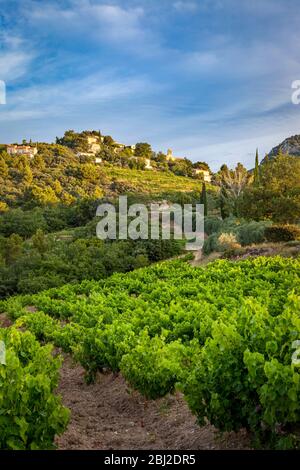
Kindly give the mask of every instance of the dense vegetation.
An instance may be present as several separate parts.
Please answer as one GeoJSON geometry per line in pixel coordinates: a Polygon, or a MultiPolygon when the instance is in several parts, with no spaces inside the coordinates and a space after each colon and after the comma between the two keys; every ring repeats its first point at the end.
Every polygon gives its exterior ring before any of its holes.
{"type": "Polygon", "coordinates": [[[59,358],[54,358],[51,353],[52,347],[48,345],[42,347],[30,332],[22,332],[13,327],[6,329],[0,329],[0,340],[4,342],[6,350],[5,359],[0,365],[0,408],[1,412],[0,423],[0,449],[11,449],[15,450],[24,449],[52,449],[55,435],[63,433],[68,423],[69,417],[69,411],[61,405],[61,399],[53,393],[58,383],[58,372],[61,362],[59,358]]]}
{"type": "Polygon", "coordinates": [[[74,286],[69,285],[32,296],[17,297],[2,303],[1,307],[17,320],[17,326],[27,326],[41,341],[50,341],[70,352],[86,368],[88,380],[92,380],[97,370],[108,368],[122,371],[129,383],[150,398],[156,398],[174,390],[178,386],[183,390],[191,410],[197,415],[199,423],[203,425],[205,417],[220,430],[247,428],[261,445],[276,447],[298,446],[297,427],[300,417],[300,370],[292,364],[293,342],[300,338],[299,308],[300,304],[300,260],[263,257],[238,263],[219,261],[202,268],[194,268],[182,261],[163,263],[125,275],[117,274],[101,282],[86,281],[74,286]],[[34,306],[37,312],[29,313],[26,306],[34,306]]]}
{"type": "Polygon", "coordinates": [[[278,448],[299,446],[300,390],[299,368],[292,362],[293,342],[300,339],[300,259],[262,258],[235,263],[222,260],[203,268],[194,268],[181,260],[147,266],[152,263],[180,255],[184,242],[171,240],[103,241],[96,238],[96,209],[99,202],[117,202],[117,196],[127,194],[129,204],[162,201],[205,205],[205,231],[207,236],[203,250],[204,256],[216,250],[228,257],[247,246],[267,241],[294,243],[300,236],[300,159],[280,153],[260,165],[257,151],[254,172],[248,171],[239,163],[233,170],[224,165],[213,177],[212,184],[204,184],[193,173],[194,168],[210,169],[204,161],[194,164],[186,159],[170,162],[162,152],[157,153],[145,142],[125,147],[97,131],[67,132],[53,144],[38,144],[38,152],[32,160],[25,156],[9,156],[2,147],[0,153],[0,299],[0,310],[9,314],[16,322],[14,327],[0,331],[0,336],[7,348],[7,364],[0,364],[0,384],[6,398],[0,403],[0,447],[22,449],[51,448],[55,435],[65,430],[69,415],[53,392],[57,384],[60,360],[52,357],[49,346],[40,346],[36,339],[43,343],[51,342],[74,356],[85,368],[87,381],[93,381],[97,372],[106,368],[122,372],[129,383],[149,398],[160,397],[179,388],[184,394],[200,425],[207,419],[221,430],[249,429],[257,445],[278,448]],[[88,138],[96,138],[100,149],[92,153],[88,138]],[[151,161],[152,170],[145,170],[146,159],[151,161]],[[95,157],[103,159],[101,164],[95,164],[95,157]]]}
{"type": "Polygon", "coordinates": [[[297,223],[300,219],[300,158],[280,154],[272,160],[267,160],[264,164],[260,166],[259,179],[255,184],[246,187],[239,200],[239,215],[252,219],[260,220],[267,219],[282,223],[297,223]]]}
{"type": "Polygon", "coordinates": [[[168,166],[163,170],[130,170],[128,166],[124,168],[118,167],[117,163],[105,162],[101,165],[95,163],[95,158],[93,154],[77,153],[71,148],[58,144],[51,144],[39,143],[38,152],[32,159],[25,155],[8,155],[5,150],[0,151],[0,213],[11,207],[22,207],[27,210],[36,207],[47,207],[62,204],[68,206],[73,204],[80,199],[98,200],[105,196],[128,193],[160,194],[176,192],[202,190],[199,186],[199,180],[186,177],[188,174],[178,172],[174,174],[168,166]]]}
{"type": "Polygon", "coordinates": [[[93,279],[97,280],[105,278],[115,272],[127,272],[139,267],[145,266],[152,262],[172,257],[180,254],[183,248],[183,243],[179,240],[140,240],[136,242],[131,240],[103,242],[95,237],[95,229],[96,223],[92,222],[85,227],[80,227],[74,230],[46,236],[42,231],[38,230],[30,240],[23,241],[20,236],[13,234],[5,238],[0,236],[0,299],[18,293],[34,293],[44,289],[61,286],[70,282],[79,282],[85,279],[93,279]]]}

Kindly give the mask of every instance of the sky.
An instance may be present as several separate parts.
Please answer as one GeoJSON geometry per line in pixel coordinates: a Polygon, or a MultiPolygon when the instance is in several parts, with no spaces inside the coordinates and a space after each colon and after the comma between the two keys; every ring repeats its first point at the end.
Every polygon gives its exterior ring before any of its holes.
{"type": "Polygon", "coordinates": [[[232,167],[238,162],[243,162],[248,168],[252,168],[257,147],[261,158],[289,135],[300,134],[300,107],[291,102],[292,82],[300,79],[300,27],[299,0],[40,0],[0,0],[0,79],[6,83],[6,104],[0,104],[0,143],[8,143],[28,139],[52,142],[67,129],[81,130],[95,129],[123,143],[149,142],[155,151],[172,149],[175,155],[187,157],[194,161],[207,161],[214,171],[224,163],[232,167]]]}

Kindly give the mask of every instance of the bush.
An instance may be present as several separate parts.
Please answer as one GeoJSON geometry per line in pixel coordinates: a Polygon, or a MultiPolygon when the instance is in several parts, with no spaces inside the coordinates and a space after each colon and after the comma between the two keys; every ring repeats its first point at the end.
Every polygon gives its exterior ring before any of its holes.
{"type": "Polygon", "coordinates": [[[216,218],[207,218],[205,221],[205,231],[207,234],[211,233],[209,237],[205,240],[203,248],[203,253],[207,255],[214,251],[224,251],[224,247],[220,241],[220,237],[227,234],[235,237],[234,243],[237,243],[234,249],[241,247],[237,245],[247,246],[247,245],[263,243],[265,239],[265,231],[271,222],[267,221],[258,222],[254,221],[247,222],[247,221],[237,219],[233,217],[230,217],[222,221],[216,218]]]}
{"type": "Polygon", "coordinates": [[[182,362],[184,355],[184,347],[179,340],[166,344],[161,338],[157,337],[150,339],[146,332],[141,338],[137,346],[129,353],[123,356],[121,363],[121,371],[127,381],[149,399],[153,399],[164,396],[168,393],[173,391],[182,369],[182,362]]]}
{"type": "Polygon", "coordinates": [[[203,246],[202,251],[204,255],[208,255],[213,252],[218,250],[219,247],[218,236],[217,234],[212,234],[205,240],[203,246]]]}
{"type": "Polygon", "coordinates": [[[52,345],[41,347],[33,335],[28,332],[23,333],[14,328],[0,330],[0,340],[4,342],[6,350],[6,364],[0,364],[0,386],[1,390],[0,401],[0,449],[26,450],[45,449],[53,448],[53,442],[56,434],[61,434],[66,428],[69,417],[69,411],[62,406],[60,398],[53,393],[58,383],[58,370],[61,363],[60,358],[53,358],[51,354],[52,345]]]}
{"type": "Polygon", "coordinates": [[[265,239],[269,242],[286,242],[296,240],[300,240],[300,229],[298,226],[292,225],[274,225],[266,228],[265,233],[265,239]]]}
{"type": "Polygon", "coordinates": [[[239,312],[232,313],[229,318],[216,320],[212,327],[212,336],[208,339],[199,354],[195,366],[184,381],[183,389],[191,410],[197,415],[199,424],[204,424],[207,420],[222,431],[230,431],[245,428],[253,433],[257,444],[262,447],[285,448],[299,445],[297,434],[300,412],[300,403],[299,370],[291,363],[293,338],[299,337],[299,321],[297,324],[296,313],[299,308],[299,297],[290,293],[282,314],[275,316],[270,315],[267,308],[253,299],[244,298],[239,312]]]}
{"type": "Polygon", "coordinates": [[[213,234],[208,237],[204,242],[203,246],[202,251],[204,255],[208,255],[213,252],[222,252],[239,249],[241,245],[237,242],[236,235],[232,233],[223,232],[219,234],[213,234]]]}
{"type": "Polygon", "coordinates": [[[239,227],[237,232],[238,242],[243,246],[247,246],[247,245],[263,243],[265,238],[265,231],[268,226],[271,222],[261,222],[251,221],[243,224],[239,227]]]}
{"type": "Polygon", "coordinates": [[[223,222],[220,218],[214,217],[205,217],[204,225],[205,231],[206,234],[209,235],[219,232],[222,226],[223,222]]]}
{"type": "Polygon", "coordinates": [[[225,249],[238,248],[240,248],[240,246],[238,242],[237,241],[236,236],[232,233],[222,233],[219,237],[218,239],[220,246],[221,247],[225,249]]]}

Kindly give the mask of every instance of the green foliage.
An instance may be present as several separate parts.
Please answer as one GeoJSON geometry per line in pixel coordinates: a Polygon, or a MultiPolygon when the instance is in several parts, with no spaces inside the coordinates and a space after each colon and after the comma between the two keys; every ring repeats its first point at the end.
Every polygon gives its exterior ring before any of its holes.
{"type": "Polygon", "coordinates": [[[27,238],[31,236],[39,229],[46,230],[47,228],[47,223],[44,216],[42,211],[37,208],[31,211],[23,211],[21,208],[8,211],[4,213],[0,216],[0,234],[7,237],[13,234],[17,234],[23,238],[27,238]]]}
{"type": "Polygon", "coordinates": [[[151,159],[152,155],[152,149],[150,144],[146,143],[137,143],[135,147],[135,149],[134,153],[136,157],[141,157],[151,159]]]}
{"type": "Polygon", "coordinates": [[[219,217],[215,217],[209,216],[211,217],[205,217],[204,227],[206,235],[211,235],[211,234],[219,232],[223,223],[221,219],[219,217]]]}
{"type": "MultiPolygon", "coordinates": [[[[105,166],[103,171],[108,181],[117,183],[117,190],[114,192],[137,194],[141,197],[145,194],[152,198],[157,196],[161,200],[165,199],[170,200],[177,197],[179,193],[184,193],[185,195],[196,191],[199,193],[199,181],[181,175],[186,175],[186,166],[179,176],[172,173],[173,167],[170,166],[170,171],[155,171],[120,168],[116,166],[105,166]]],[[[217,191],[211,185],[207,185],[207,192],[211,192],[215,193],[217,191]]]]}
{"type": "Polygon", "coordinates": [[[120,365],[123,374],[130,384],[140,391],[145,397],[155,399],[173,391],[180,375],[185,355],[185,349],[181,342],[177,340],[166,344],[164,339],[157,337],[151,338],[145,330],[134,349],[123,356],[120,365]]]}
{"type": "Polygon", "coordinates": [[[88,142],[87,138],[90,136],[94,136],[100,139],[100,133],[96,131],[84,131],[80,133],[77,133],[72,130],[67,130],[62,138],[56,138],[56,143],[60,145],[65,146],[73,150],[84,152],[87,152],[89,149],[88,142]]]}
{"type": "Polygon", "coordinates": [[[19,297],[2,303],[1,308],[18,319],[18,325],[26,326],[43,340],[52,341],[67,351],[71,351],[86,369],[88,381],[92,381],[97,370],[105,368],[122,371],[129,383],[150,398],[160,397],[178,387],[183,391],[190,407],[201,425],[206,418],[220,430],[248,429],[260,445],[274,448],[297,446],[296,429],[300,419],[300,379],[299,368],[292,364],[293,342],[300,338],[299,310],[300,306],[300,260],[261,257],[237,263],[221,260],[204,267],[195,268],[180,260],[162,263],[127,274],[115,274],[106,280],[86,281],[78,285],[68,285],[32,296],[19,297]],[[36,311],[30,314],[25,306],[34,306],[36,311]]]}
{"type": "Polygon", "coordinates": [[[234,234],[238,243],[243,246],[262,243],[265,241],[265,232],[271,223],[267,221],[255,222],[257,221],[246,221],[242,219],[238,219],[233,217],[229,217],[223,221],[217,218],[205,218],[205,232],[210,236],[205,240],[203,248],[203,253],[207,255],[214,251],[224,251],[224,249],[219,242],[219,238],[221,234],[234,234]]]}
{"type": "Polygon", "coordinates": [[[72,232],[68,231],[49,236],[39,228],[30,240],[23,241],[19,235],[13,234],[6,238],[0,236],[0,298],[17,293],[35,293],[42,290],[60,286],[69,282],[78,282],[88,278],[97,280],[105,278],[116,272],[126,272],[138,268],[146,266],[151,262],[157,261],[175,256],[182,252],[184,242],[180,240],[143,240],[109,241],[105,242],[95,237],[97,220],[93,220],[85,226],[76,229],[72,232]]]}
{"type": "Polygon", "coordinates": [[[258,244],[263,243],[265,237],[265,233],[271,223],[267,221],[255,222],[257,221],[250,221],[248,222],[244,222],[240,224],[237,228],[237,233],[236,231],[238,242],[243,246],[254,244],[258,244]]]}
{"type": "Polygon", "coordinates": [[[100,167],[94,161],[82,162],[76,152],[82,147],[80,143],[78,147],[68,142],[68,146],[57,144],[38,144],[38,153],[33,159],[29,159],[23,155],[11,157],[4,152],[0,153],[0,201],[11,207],[22,207],[28,209],[38,206],[47,206],[60,203],[68,205],[72,204],[79,198],[96,199],[102,197],[106,183],[105,177],[100,167]]]}
{"type": "Polygon", "coordinates": [[[203,254],[207,256],[208,255],[213,252],[221,251],[220,250],[220,245],[218,239],[219,235],[215,233],[214,233],[205,239],[202,250],[203,254]]]}
{"type": "Polygon", "coordinates": [[[297,223],[300,218],[300,159],[280,154],[275,158],[267,161],[260,166],[260,183],[259,187],[255,185],[246,187],[238,202],[240,215],[248,219],[260,220],[265,219],[269,219],[281,223],[297,223]]]}
{"type": "Polygon", "coordinates": [[[255,186],[259,186],[260,182],[260,170],[259,163],[258,148],[256,151],[255,163],[254,176],[254,180],[253,182],[255,186]]]}
{"type": "Polygon", "coordinates": [[[207,198],[206,185],[203,181],[202,188],[200,203],[204,205],[204,216],[207,217],[208,213],[208,203],[207,198]]]}
{"type": "Polygon", "coordinates": [[[185,159],[174,161],[176,162],[169,162],[169,167],[170,169],[175,175],[185,177],[192,177],[193,175],[193,165],[191,161],[185,158],[185,159]]]}
{"type": "Polygon", "coordinates": [[[61,363],[60,358],[54,358],[51,354],[51,346],[41,347],[32,334],[28,332],[22,333],[14,328],[0,329],[0,340],[5,343],[6,351],[6,364],[0,364],[0,386],[1,390],[0,399],[0,449],[23,450],[50,449],[54,447],[53,443],[55,435],[62,434],[66,428],[69,418],[69,411],[62,406],[60,398],[53,393],[58,383],[58,370],[61,363]]]}
{"type": "Polygon", "coordinates": [[[300,228],[299,226],[289,225],[273,225],[271,226],[266,228],[265,233],[265,237],[267,241],[272,242],[286,242],[296,240],[300,240],[300,228]]]}
{"type": "Polygon", "coordinates": [[[224,219],[230,216],[240,216],[240,210],[239,201],[247,186],[249,186],[253,178],[242,164],[238,163],[234,169],[229,169],[226,165],[222,165],[220,170],[215,177],[215,181],[220,187],[220,201],[221,217],[224,219]]]}

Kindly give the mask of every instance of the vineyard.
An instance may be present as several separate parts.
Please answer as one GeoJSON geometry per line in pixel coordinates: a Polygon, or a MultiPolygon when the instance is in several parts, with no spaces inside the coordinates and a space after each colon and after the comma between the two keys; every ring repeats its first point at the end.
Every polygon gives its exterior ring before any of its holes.
{"type": "MultiPolygon", "coordinates": [[[[38,355],[20,354],[21,348],[12,343],[13,359],[18,366],[24,361],[24,369],[20,371],[20,381],[28,369],[34,380],[40,380],[51,394],[55,382],[58,359],[42,360],[42,356],[50,354],[49,346],[39,346],[33,337],[44,343],[51,343],[70,354],[85,368],[87,383],[93,382],[98,371],[109,370],[121,372],[130,386],[138,390],[149,399],[159,398],[178,389],[182,391],[192,412],[196,415],[199,426],[208,421],[222,431],[247,429],[253,438],[254,444],[260,447],[287,448],[299,446],[300,397],[300,368],[292,362],[293,342],[300,339],[300,260],[261,257],[236,263],[221,260],[207,266],[194,268],[182,260],[161,263],[126,274],[116,274],[105,280],[84,282],[36,294],[17,297],[1,302],[0,310],[7,313],[15,322],[6,335],[18,335],[19,340],[29,344],[38,351],[38,355]],[[31,332],[21,333],[25,329],[31,332]]],[[[22,416],[22,421],[14,423],[22,430],[22,439],[16,442],[1,432],[1,448],[38,446],[44,448],[41,438],[28,438],[31,420],[36,420],[35,416],[24,416],[22,410],[17,410],[14,416],[22,416]]],[[[49,402],[54,408],[51,417],[56,416],[50,431],[61,431],[67,422],[67,415],[53,396],[49,402]]],[[[3,374],[1,365],[1,386],[7,387],[8,375],[3,374]]],[[[15,392],[23,396],[23,388],[18,386],[15,392]]],[[[0,427],[6,424],[0,418],[0,427]]]]}
{"type": "Polygon", "coordinates": [[[5,364],[0,364],[0,385],[1,389],[0,398],[0,449],[12,449],[16,450],[23,449],[53,449],[53,441],[56,434],[61,434],[66,428],[69,417],[69,410],[63,407],[59,398],[53,393],[58,383],[58,371],[62,360],[51,355],[52,346],[48,345],[42,347],[30,332],[22,333],[13,327],[9,329],[0,329],[0,340],[4,342],[6,347],[6,357],[5,364]]]}
{"type": "MultiPolygon", "coordinates": [[[[141,194],[145,193],[153,195],[157,195],[175,192],[185,192],[199,191],[201,188],[201,183],[197,180],[190,178],[181,176],[177,176],[170,172],[161,172],[145,170],[138,170],[122,168],[115,166],[107,167],[103,167],[103,171],[108,180],[109,184],[114,181],[123,188],[124,187],[129,191],[141,194]]],[[[210,186],[209,184],[209,189],[214,189],[210,186]]]]}

